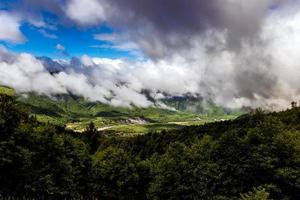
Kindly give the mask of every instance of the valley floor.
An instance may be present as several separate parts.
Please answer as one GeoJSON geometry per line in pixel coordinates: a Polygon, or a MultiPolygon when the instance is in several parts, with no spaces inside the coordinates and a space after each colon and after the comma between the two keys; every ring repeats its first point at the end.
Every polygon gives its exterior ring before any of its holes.
{"type": "MultiPolygon", "coordinates": [[[[207,117],[203,119],[198,118],[188,121],[178,121],[158,122],[152,123],[154,122],[134,123],[124,123],[124,122],[108,124],[106,125],[97,123],[97,119],[95,122],[97,130],[102,132],[107,135],[114,135],[126,137],[132,137],[132,136],[145,134],[149,132],[159,132],[163,130],[169,131],[170,130],[174,130],[189,126],[203,125],[203,124],[215,122],[219,121],[223,121],[230,120],[236,118],[236,116],[227,116],[223,117],[216,118],[212,117],[207,117]]],[[[94,121],[93,119],[88,119],[82,122],[68,123],[65,128],[81,133],[84,132],[89,122],[94,121]]]]}

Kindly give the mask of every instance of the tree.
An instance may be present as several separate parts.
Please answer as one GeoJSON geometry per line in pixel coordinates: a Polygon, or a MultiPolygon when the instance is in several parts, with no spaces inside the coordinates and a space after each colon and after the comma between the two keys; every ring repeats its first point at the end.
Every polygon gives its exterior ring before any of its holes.
{"type": "Polygon", "coordinates": [[[254,188],[253,191],[251,191],[245,194],[241,194],[240,200],[270,200],[269,196],[270,196],[268,192],[266,192],[266,190],[264,188],[260,187],[258,188],[254,188]]]}
{"type": "Polygon", "coordinates": [[[98,151],[93,157],[93,166],[94,186],[95,195],[101,199],[143,199],[139,190],[140,186],[140,180],[139,171],[136,159],[131,157],[132,156],[123,150],[124,149],[110,147],[102,151],[98,151]]]}
{"type": "Polygon", "coordinates": [[[291,106],[292,108],[296,108],[297,106],[297,102],[293,101],[292,103],[291,101],[291,106]]]}
{"type": "Polygon", "coordinates": [[[13,132],[15,128],[17,128],[21,120],[25,120],[27,115],[21,111],[20,107],[18,107],[16,100],[14,96],[9,96],[4,94],[0,94],[0,139],[5,139],[3,138],[9,136],[9,134],[13,132]]]}
{"type": "Polygon", "coordinates": [[[85,133],[84,131],[84,136],[87,140],[87,141],[90,146],[90,152],[92,153],[96,152],[99,145],[99,141],[98,141],[100,136],[100,132],[97,129],[94,123],[92,122],[90,122],[86,129],[85,133]]]}

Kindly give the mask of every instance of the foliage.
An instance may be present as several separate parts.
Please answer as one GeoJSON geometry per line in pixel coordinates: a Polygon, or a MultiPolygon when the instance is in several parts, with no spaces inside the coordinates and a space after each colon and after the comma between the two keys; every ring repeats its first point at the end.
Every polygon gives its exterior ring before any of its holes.
{"type": "Polygon", "coordinates": [[[241,196],[240,200],[269,200],[269,193],[263,188],[254,188],[254,191],[253,192],[249,192],[245,194],[241,194],[241,196]]]}
{"type": "Polygon", "coordinates": [[[100,151],[95,154],[93,158],[93,174],[95,179],[94,183],[94,188],[96,192],[96,195],[102,199],[108,198],[111,199],[141,199],[143,196],[143,189],[142,177],[140,177],[139,173],[141,169],[136,158],[132,158],[127,152],[122,149],[118,148],[109,147],[103,151],[100,151]]]}
{"type": "Polygon", "coordinates": [[[285,199],[296,200],[300,198],[300,108],[296,107],[289,110],[277,113],[267,113],[260,110],[240,117],[235,120],[205,124],[200,126],[191,126],[176,130],[152,132],[134,137],[107,137],[95,127],[95,123],[90,123],[86,130],[79,134],[60,126],[40,122],[33,116],[26,114],[23,104],[18,103],[14,96],[0,94],[0,198],[5,197],[45,199],[164,199],[242,200],[259,199],[271,199],[278,200],[285,199]]]}
{"type": "Polygon", "coordinates": [[[10,96],[14,96],[15,95],[15,91],[12,89],[8,87],[2,86],[0,86],[0,94],[4,94],[10,96]]]}

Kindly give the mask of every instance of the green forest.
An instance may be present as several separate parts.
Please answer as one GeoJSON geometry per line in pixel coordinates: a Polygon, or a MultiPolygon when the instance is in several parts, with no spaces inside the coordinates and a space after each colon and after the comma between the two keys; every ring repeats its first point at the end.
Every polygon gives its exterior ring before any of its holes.
{"type": "Polygon", "coordinates": [[[197,126],[188,126],[173,130],[154,132],[133,137],[126,137],[108,136],[96,129],[94,123],[90,123],[82,133],[75,132],[59,125],[37,120],[35,116],[29,114],[26,105],[16,100],[16,96],[0,94],[0,198],[13,199],[124,199],[132,200],[137,199],[187,199],[220,200],[300,200],[300,108],[295,106],[291,109],[280,112],[266,112],[260,109],[256,110],[232,120],[209,123],[197,126]]]}

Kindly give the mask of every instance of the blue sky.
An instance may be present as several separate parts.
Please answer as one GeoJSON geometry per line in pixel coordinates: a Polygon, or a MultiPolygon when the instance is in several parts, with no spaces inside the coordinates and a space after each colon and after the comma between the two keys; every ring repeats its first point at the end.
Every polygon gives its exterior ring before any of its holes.
{"type": "Polygon", "coordinates": [[[68,52],[69,56],[80,56],[86,54],[90,56],[103,57],[113,58],[126,57],[132,57],[129,51],[122,51],[109,48],[100,48],[94,46],[99,46],[107,44],[106,42],[93,39],[95,34],[107,33],[111,33],[113,30],[105,26],[102,26],[98,28],[93,28],[79,29],[76,27],[69,27],[57,26],[56,29],[58,30],[47,31],[48,34],[55,35],[55,38],[50,38],[43,35],[40,31],[45,29],[40,29],[33,26],[25,22],[20,29],[26,38],[26,41],[22,44],[11,44],[6,42],[6,45],[12,50],[16,52],[27,52],[32,54],[36,56],[47,56],[53,58],[60,58],[67,57],[56,49],[56,45],[60,44],[65,47],[66,51],[68,52]]]}
{"type": "Polygon", "coordinates": [[[22,32],[26,38],[26,40],[24,43],[16,44],[8,42],[2,41],[1,43],[13,51],[18,53],[25,52],[32,54],[36,56],[45,56],[53,58],[63,58],[76,56],[80,56],[85,54],[90,56],[97,57],[118,58],[122,57],[129,58],[134,58],[136,57],[129,52],[131,51],[112,49],[114,48],[106,48],[105,46],[107,42],[94,39],[94,35],[97,34],[111,33],[114,31],[110,28],[105,26],[101,26],[98,28],[93,28],[79,29],[76,27],[69,27],[57,26],[55,30],[49,31],[48,29],[47,34],[52,35],[50,38],[42,34],[42,29],[33,26],[27,23],[23,23],[21,27],[22,32]],[[57,44],[64,46],[69,55],[68,57],[56,49],[57,44]]]}
{"type": "Polygon", "coordinates": [[[12,17],[15,15],[26,15],[17,23],[20,23],[19,30],[25,38],[25,40],[21,42],[13,42],[0,39],[0,44],[12,51],[18,53],[24,52],[32,54],[36,56],[45,56],[56,59],[61,59],[59,58],[67,59],[74,56],[79,56],[86,55],[94,57],[119,58],[137,59],[137,52],[133,53],[131,49],[126,49],[112,48],[115,44],[111,41],[101,41],[94,38],[94,35],[99,34],[115,34],[115,31],[104,23],[100,23],[94,26],[79,26],[75,23],[65,22],[61,23],[57,16],[48,12],[42,11],[42,8],[32,15],[28,21],[27,17],[28,14],[15,9],[16,5],[22,5],[16,0],[9,1],[7,0],[3,0],[0,3],[0,13],[3,12],[9,13],[12,17]],[[41,26],[32,23],[31,18],[35,20],[41,20],[46,24],[41,26]],[[57,45],[62,45],[65,49],[64,53],[56,48],[57,45]]]}

